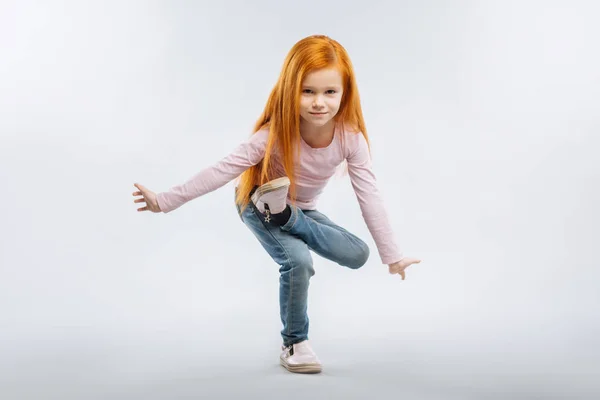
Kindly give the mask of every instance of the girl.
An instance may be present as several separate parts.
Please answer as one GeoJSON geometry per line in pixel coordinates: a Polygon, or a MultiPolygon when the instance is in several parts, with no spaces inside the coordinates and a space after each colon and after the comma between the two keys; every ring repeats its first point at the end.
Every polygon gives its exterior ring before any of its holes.
{"type": "Polygon", "coordinates": [[[369,249],[366,243],[334,222],[316,209],[317,199],[340,164],[345,163],[366,224],[376,243],[382,263],[388,265],[390,274],[399,274],[405,279],[405,269],[421,260],[402,256],[394,237],[371,165],[370,149],[352,64],[346,50],[336,41],[324,35],[314,35],[298,41],[288,53],[278,80],[269,97],[263,113],[255,125],[253,134],[219,162],[201,171],[184,183],[158,195],[137,183],[134,203],[146,203],[137,211],[170,212],[187,202],[217,189],[236,178],[235,203],[239,217],[279,266],[280,278],[279,300],[283,342],[280,363],[291,372],[313,373],[322,371],[322,365],[308,341],[309,321],[307,313],[307,298],[310,278],[315,274],[310,251],[348,268],[356,270],[365,264],[369,256],[369,249]]]}

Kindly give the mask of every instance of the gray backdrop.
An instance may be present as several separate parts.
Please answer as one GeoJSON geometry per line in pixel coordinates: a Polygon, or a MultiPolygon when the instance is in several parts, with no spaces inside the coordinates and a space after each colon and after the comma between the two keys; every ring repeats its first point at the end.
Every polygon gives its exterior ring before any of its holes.
{"type": "Polygon", "coordinates": [[[5,399],[357,398],[452,399],[582,399],[600,396],[599,289],[600,273],[594,247],[599,240],[600,104],[599,4],[594,1],[281,1],[3,1],[0,7],[0,307],[0,398],[5,399]],[[138,213],[131,194],[137,181],[158,192],[180,183],[228,154],[252,129],[277,78],[286,53],[297,40],[319,32],[342,42],[353,59],[373,150],[374,166],[400,245],[407,255],[422,258],[422,264],[408,268],[405,282],[381,264],[346,175],[332,179],[318,206],[323,213],[369,242],[373,255],[365,267],[353,272],[314,255],[316,273],[309,289],[310,339],[325,368],[321,376],[292,375],[278,365],[279,344],[278,268],[235,214],[232,183],[169,214],[138,213]]]}

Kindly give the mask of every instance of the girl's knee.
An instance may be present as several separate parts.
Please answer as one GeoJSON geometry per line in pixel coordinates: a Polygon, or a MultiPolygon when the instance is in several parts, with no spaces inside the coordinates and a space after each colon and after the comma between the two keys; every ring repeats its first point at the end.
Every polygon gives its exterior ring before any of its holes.
{"type": "Polygon", "coordinates": [[[370,255],[370,249],[366,243],[362,243],[362,245],[358,247],[356,251],[343,265],[347,267],[353,269],[358,269],[365,265],[370,255]]]}

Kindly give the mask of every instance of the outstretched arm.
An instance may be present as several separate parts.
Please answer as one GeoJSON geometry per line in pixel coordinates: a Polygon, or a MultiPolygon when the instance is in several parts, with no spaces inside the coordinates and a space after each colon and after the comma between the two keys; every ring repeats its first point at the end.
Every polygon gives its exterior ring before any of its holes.
{"type": "Polygon", "coordinates": [[[377,186],[377,181],[373,170],[367,142],[362,133],[348,135],[349,155],[346,157],[350,179],[362,212],[363,218],[377,245],[382,262],[388,265],[390,274],[401,274],[403,281],[405,277],[404,270],[410,265],[421,262],[420,260],[404,256],[396,242],[394,233],[390,224],[385,204],[377,186]]]}
{"type": "Polygon", "coordinates": [[[268,130],[261,130],[239,145],[228,155],[213,165],[202,170],[180,185],[174,186],[167,191],[156,194],[140,184],[134,184],[140,190],[132,194],[136,196],[142,195],[143,199],[135,200],[135,203],[146,201],[146,206],[137,210],[168,213],[180,207],[187,202],[220,188],[243,173],[248,168],[259,163],[264,156],[268,134],[268,130]]]}

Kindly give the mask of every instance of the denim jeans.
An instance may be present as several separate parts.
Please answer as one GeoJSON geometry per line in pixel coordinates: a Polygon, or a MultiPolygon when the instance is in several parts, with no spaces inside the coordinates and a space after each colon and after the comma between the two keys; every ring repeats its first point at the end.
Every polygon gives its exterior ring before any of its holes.
{"type": "Polygon", "coordinates": [[[358,269],[366,263],[370,253],[368,245],[359,238],[333,222],[325,215],[316,210],[304,210],[290,205],[292,212],[289,221],[281,227],[266,223],[257,215],[261,214],[255,207],[251,201],[242,214],[236,203],[238,215],[279,267],[280,276],[279,287],[280,316],[283,327],[281,334],[285,347],[308,339],[309,321],[307,310],[308,291],[310,278],[315,274],[311,251],[342,266],[353,269],[358,269]]]}

